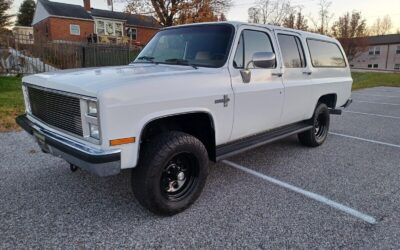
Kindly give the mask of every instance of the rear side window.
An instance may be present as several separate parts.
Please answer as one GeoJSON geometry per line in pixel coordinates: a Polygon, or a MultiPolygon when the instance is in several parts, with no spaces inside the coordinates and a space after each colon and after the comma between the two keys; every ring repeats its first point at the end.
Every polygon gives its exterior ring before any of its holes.
{"type": "Polygon", "coordinates": [[[278,34],[278,38],[283,58],[284,64],[286,68],[302,68],[306,67],[306,65],[303,47],[299,38],[295,36],[292,35],[278,34]]]}
{"type": "Polygon", "coordinates": [[[252,57],[255,52],[274,52],[271,41],[269,35],[263,32],[250,30],[244,30],[241,35],[239,43],[235,54],[234,61],[234,68],[242,68],[246,67],[248,63],[252,60],[252,57]]]}
{"type": "Polygon", "coordinates": [[[314,67],[333,67],[337,68],[346,67],[345,59],[342,53],[337,44],[330,42],[311,39],[307,39],[308,46],[310,51],[311,59],[312,63],[314,67]]]}

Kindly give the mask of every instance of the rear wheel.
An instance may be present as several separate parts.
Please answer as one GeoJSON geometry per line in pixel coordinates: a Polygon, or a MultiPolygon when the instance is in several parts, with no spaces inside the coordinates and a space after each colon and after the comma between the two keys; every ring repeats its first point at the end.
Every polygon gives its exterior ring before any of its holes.
{"type": "Polygon", "coordinates": [[[312,129],[298,134],[299,141],[304,145],[311,147],[316,147],[322,145],[325,141],[327,137],[329,131],[330,121],[330,116],[329,111],[327,105],[323,103],[319,103],[316,108],[312,119],[313,127],[312,129]]]}
{"type": "Polygon", "coordinates": [[[133,191],[139,203],[154,213],[162,215],[172,215],[180,212],[189,207],[200,195],[205,184],[208,173],[208,155],[205,147],[198,139],[190,135],[180,132],[169,132],[158,135],[153,138],[143,146],[143,152],[138,166],[133,170],[132,177],[132,183],[133,191]]]}

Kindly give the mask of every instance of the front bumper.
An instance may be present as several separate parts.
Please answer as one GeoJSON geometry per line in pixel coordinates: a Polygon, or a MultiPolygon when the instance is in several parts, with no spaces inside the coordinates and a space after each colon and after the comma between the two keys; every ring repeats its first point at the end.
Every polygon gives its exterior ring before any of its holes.
{"type": "Polygon", "coordinates": [[[35,123],[28,119],[25,114],[17,117],[16,120],[17,124],[34,137],[43,151],[64,159],[70,163],[98,176],[106,176],[115,175],[119,173],[121,169],[121,150],[103,150],[94,148],[50,131],[35,123]]]}

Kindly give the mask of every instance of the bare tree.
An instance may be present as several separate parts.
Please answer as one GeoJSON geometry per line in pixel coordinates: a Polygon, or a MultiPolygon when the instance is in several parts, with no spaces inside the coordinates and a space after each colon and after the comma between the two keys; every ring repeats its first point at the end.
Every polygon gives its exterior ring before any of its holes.
{"type": "Polygon", "coordinates": [[[154,16],[162,26],[171,26],[175,24],[189,23],[193,22],[214,21],[218,20],[219,17],[230,8],[232,4],[231,0],[119,0],[125,2],[126,2],[126,12],[140,14],[145,14],[154,16]]]}
{"type": "Polygon", "coordinates": [[[328,34],[329,30],[329,26],[331,21],[333,17],[333,15],[330,11],[331,6],[332,2],[328,0],[319,0],[318,5],[319,10],[318,11],[318,16],[316,19],[312,17],[310,18],[314,25],[315,31],[322,34],[328,34]]]}
{"type": "Polygon", "coordinates": [[[254,22],[266,24],[282,25],[284,21],[288,16],[294,12],[294,8],[291,4],[290,0],[257,0],[256,5],[248,9],[249,19],[250,22],[254,22]]]}
{"type": "Polygon", "coordinates": [[[290,13],[284,20],[282,24],[282,26],[295,29],[307,31],[308,29],[307,19],[305,17],[302,13],[301,7],[297,12],[290,13]]]}
{"type": "Polygon", "coordinates": [[[251,23],[259,23],[261,22],[260,18],[261,14],[259,9],[254,7],[252,7],[248,9],[248,21],[251,23]]]}
{"type": "Polygon", "coordinates": [[[370,30],[370,34],[373,35],[385,35],[390,33],[393,27],[393,24],[391,19],[389,15],[387,15],[382,18],[378,17],[372,26],[371,26],[370,30]]]}
{"type": "Polygon", "coordinates": [[[360,12],[354,11],[350,14],[349,12],[338,18],[334,23],[332,27],[332,33],[341,43],[350,61],[351,60],[367,50],[367,42],[366,37],[368,33],[367,28],[366,20],[362,17],[360,12]]]}

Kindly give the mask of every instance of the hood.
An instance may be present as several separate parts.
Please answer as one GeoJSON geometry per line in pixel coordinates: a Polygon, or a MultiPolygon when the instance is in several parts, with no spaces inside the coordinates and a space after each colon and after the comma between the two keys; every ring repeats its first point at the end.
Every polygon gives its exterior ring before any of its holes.
{"type": "Polygon", "coordinates": [[[23,78],[22,81],[28,83],[48,88],[55,89],[67,92],[75,93],[86,96],[97,97],[98,93],[107,89],[117,87],[121,85],[134,84],[141,80],[163,76],[163,77],[174,76],[191,73],[195,71],[200,71],[187,66],[155,64],[132,64],[127,66],[122,66],[80,69],[55,71],[28,76],[23,78]]]}

